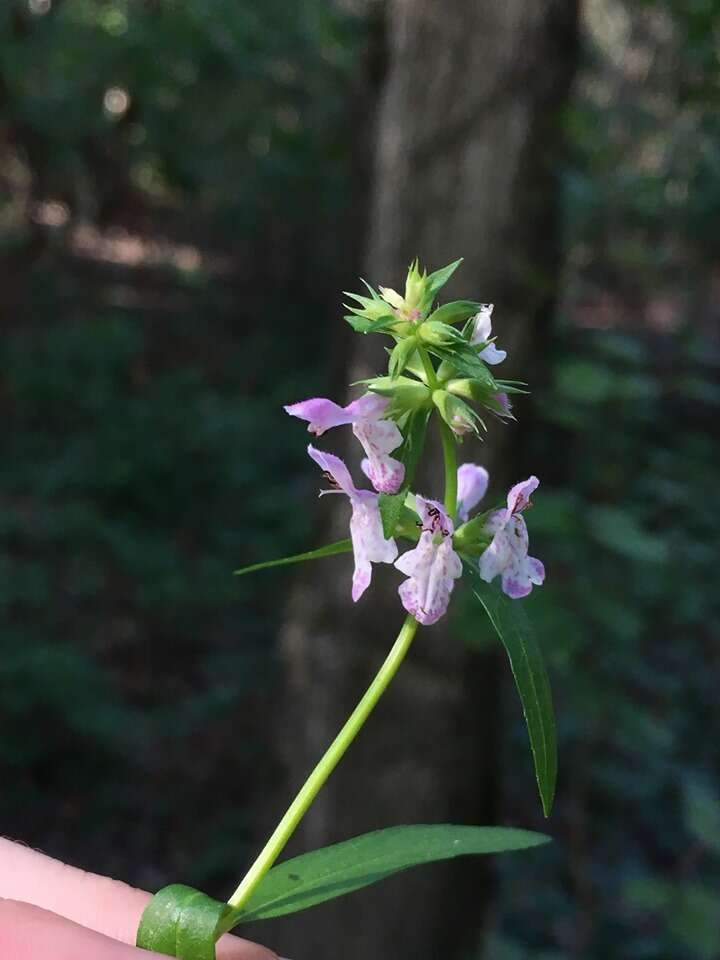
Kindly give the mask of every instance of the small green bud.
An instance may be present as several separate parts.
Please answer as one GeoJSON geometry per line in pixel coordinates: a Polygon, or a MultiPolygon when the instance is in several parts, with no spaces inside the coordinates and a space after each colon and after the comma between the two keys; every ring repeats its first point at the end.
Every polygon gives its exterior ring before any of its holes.
{"type": "Polygon", "coordinates": [[[440,321],[426,321],[418,328],[418,333],[422,341],[427,344],[434,346],[446,346],[456,343],[461,339],[461,335],[451,326],[440,321]]]}
{"type": "Polygon", "coordinates": [[[443,383],[455,377],[457,371],[454,365],[447,360],[442,360],[436,371],[436,375],[439,382],[443,383]]]}
{"type": "Polygon", "coordinates": [[[416,336],[408,336],[399,340],[391,353],[389,361],[389,373],[391,378],[397,379],[404,369],[412,354],[417,350],[418,342],[416,336]]]}
{"type": "Polygon", "coordinates": [[[498,387],[494,380],[489,384],[485,383],[475,378],[451,379],[446,385],[446,389],[452,394],[474,402],[484,404],[490,401],[498,391],[498,387]]]}
{"type": "Polygon", "coordinates": [[[420,271],[417,259],[410,266],[406,280],[404,302],[405,308],[409,311],[416,310],[426,294],[427,279],[425,271],[420,271]]]}
{"type": "Polygon", "coordinates": [[[459,438],[470,432],[478,433],[479,419],[472,409],[462,400],[444,390],[439,389],[434,391],[432,395],[432,400],[443,419],[459,438]]]}
{"type": "Polygon", "coordinates": [[[474,402],[480,404],[500,417],[513,419],[511,403],[507,394],[491,376],[487,382],[469,378],[452,380],[446,384],[446,389],[454,395],[465,398],[474,402]]]}
{"type": "Polygon", "coordinates": [[[388,376],[366,382],[368,390],[379,395],[392,398],[391,411],[401,413],[421,408],[429,403],[431,394],[427,386],[423,383],[408,377],[400,376],[394,379],[388,376]]]}

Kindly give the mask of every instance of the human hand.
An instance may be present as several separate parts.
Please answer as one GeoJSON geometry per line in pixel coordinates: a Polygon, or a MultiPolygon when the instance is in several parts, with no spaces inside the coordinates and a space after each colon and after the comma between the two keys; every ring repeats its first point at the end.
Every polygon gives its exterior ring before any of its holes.
{"type": "MultiPolygon", "coordinates": [[[[139,921],[150,895],[120,882],[76,869],[19,844],[0,838],[0,957],[10,960],[148,960],[159,955],[132,947],[139,921]]],[[[235,937],[225,935],[218,943],[217,960],[279,960],[272,951],[235,937]]]]}

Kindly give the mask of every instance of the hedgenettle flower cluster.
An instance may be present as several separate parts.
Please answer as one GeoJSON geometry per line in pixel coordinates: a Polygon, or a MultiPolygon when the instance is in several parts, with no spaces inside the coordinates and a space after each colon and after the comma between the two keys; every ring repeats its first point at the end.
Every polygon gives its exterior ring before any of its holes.
{"type": "Polygon", "coordinates": [[[335,426],[350,425],[365,454],[360,467],[374,489],[357,489],[345,463],[340,458],[309,445],[308,453],[321,469],[329,488],[320,492],[346,494],[351,504],[350,532],[355,561],[351,598],[357,602],[371,583],[373,563],[392,564],[406,576],[398,591],[403,606],[421,625],[432,625],[446,613],[454,584],[463,572],[461,557],[477,566],[481,577],[488,583],[500,576],[502,590],[511,598],[522,598],[545,579],[543,563],[529,555],[528,531],[523,515],[539,482],[534,475],[510,488],[505,505],[470,518],[470,513],[486,494],[489,478],[484,466],[465,462],[448,481],[448,467],[455,471],[455,446],[469,433],[478,434],[487,427],[477,409],[512,420],[510,395],[522,392],[519,382],[497,380],[490,369],[507,358],[492,336],[492,304],[458,300],[433,308],[436,295],[461,261],[428,275],[414,262],[408,271],[404,297],[392,289],[367,287],[370,296],[347,294],[355,303],[346,319],[359,333],[381,333],[393,338],[387,374],[365,381],[366,393],[344,407],[326,398],[313,398],[284,407],[289,414],[308,422],[308,430],[318,437],[335,426]],[[446,465],[446,494],[444,503],[411,492],[412,477],[432,414],[439,416],[446,465]],[[415,545],[400,555],[396,538],[415,541],[415,545]]]}
{"type": "Polygon", "coordinates": [[[393,564],[405,577],[397,590],[407,616],[374,678],[305,781],[226,904],[178,883],[160,890],[145,909],[138,931],[137,945],[183,958],[215,956],[215,941],[238,923],[293,912],[377,881],[408,866],[468,854],[483,854],[538,845],[547,839],[527,831],[443,824],[392,827],[308,853],[272,868],[304,816],[373,711],[404,660],[421,625],[432,625],[445,615],[456,582],[465,573],[480,604],[507,651],[525,713],[543,810],[548,816],[554,798],[557,768],[555,726],[548,680],[540,652],[520,610],[489,584],[499,577],[502,591],[511,598],[523,597],[545,580],[543,563],[530,555],[524,513],[539,482],[534,475],[510,488],[505,504],[471,515],[488,491],[489,475],[481,464],[457,464],[457,448],[467,434],[485,431],[484,415],[513,420],[511,396],[523,392],[521,382],[497,379],[491,370],[507,358],[492,336],[492,305],[462,300],[435,306],[436,296],[461,261],[427,275],[415,262],[408,271],[404,296],[391,289],[368,287],[369,295],[347,294],[353,302],[345,319],[360,333],[391,337],[387,373],[364,381],[365,393],[344,407],[326,398],[313,398],[285,407],[289,414],[307,422],[310,433],[318,437],[334,427],[350,425],[365,454],[360,466],[373,489],[359,488],[340,457],[309,444],[308,452],[322,472],[327,487],[320,494],[341,494],[350,502],[350,537],[307,552],[244,567],[235,574],[327,557],[353,549],[355,563],[351,597],[358,602],[371,584],[374,564],[393,564]],[[433,418],[440,431],[445,489],[441,501],[413,491],[413,477],[422,455],[429,423],[433,418]]]}

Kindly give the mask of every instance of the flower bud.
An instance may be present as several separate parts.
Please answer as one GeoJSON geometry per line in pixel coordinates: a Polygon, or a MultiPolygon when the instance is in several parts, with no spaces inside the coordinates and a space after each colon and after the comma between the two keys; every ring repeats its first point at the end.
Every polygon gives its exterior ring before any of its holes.
{"type": "Polygon", "coordinates": [[[455,396],[462,397],[479,404],[501,417],[512,418],[511,405],[507,393],[501,391],[500,386],[488,372],[487,380],[482,380],[475,378],[455,379],[446,384],[446,389],[455,396]]]}
{"type": "Polygon", "coordinates": [[[432,400],[443,419],[459,438],[470,432],[477,433],[479,419],[472,409],[462,400],[444,390],[435,390],[432,396],[432,400]]]}
{"type": "Polygon", "coordinates": [[[405,288],[404,305],[407,310],[416,310],[425,296],[427,283],[427,277],[425,271],[420,271],[417,259],[410,266],[406,280],[405,288]]]}
{"type": "Polygon", "coordinates": [[[451,326],[440,321],[426,321],[419,326],[418,333],[423,342],[433,346],[446,346],[456,343],[463,339],[457,330],[451,326]]]}
{"type": "Polygon", "coordinates": [[[390,355],[388,369],[391,378],[397,379],[403,371],[411,357],[417,351],[418,342],[416,336],[408,336],[398,340],[390,355]]]}
{"type": "Polygon", "coordinates": [[[423,383],[408,377],[400,376],[394,379],[388,376],[374,379],[365,383],[370,392],[392,399],[387,412],[400,413],[418,409],[429,402],[431,394],[427,386],[423,383]]]}

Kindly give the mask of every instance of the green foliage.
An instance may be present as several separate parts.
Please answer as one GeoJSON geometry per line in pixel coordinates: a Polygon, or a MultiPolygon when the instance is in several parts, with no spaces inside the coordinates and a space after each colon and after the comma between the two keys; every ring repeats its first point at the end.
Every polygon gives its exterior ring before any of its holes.
{"type": "Polygon", "coordinates": [[[215,946],[219,927],[229,908],[226,903],[219,902],[190,887],[175,884],[164,888],[153,897],[143,913],[137,933],[136,944],[139,948],[184,960],[215,960],[216,955],[215,946]]]}
{"type": "MultiPolygon", "coordinates": [[[[180,745],[201,734],[246,763],[259,734],[250,719],[271,675],[265,648],[278,609],[271,585],[246,588],[230,574],[238,562],[280,550],[308,535],[308,520],[298,513],[278,515],[276,504],[288,496],[288,468],[300,458],[275,442],[260,459],[246,455],[277,428],[288,389],[280,380],[269,386],[262,403],[246,395],[247,365],[241,353],[225,347],[223,360],[171,362],[187,346],[184,331],[163,336],[162,363],[149,327],[119,314],[7,338],[1,347],[2,391],[7,427],[2,436],[0,536],[0,717],[4,730],[23,732],[2,738],[0,766],[8,774],[3,792],[3,814],[7,832],[27,837],[28,818],[36,830],[62,830],[68,846],[108,843],[100,838],[127,833],[106,866],[149,884],[146,830],[167,833],[164,868],[183,871],[184,857],[197,850],[198,834],[183,839],[171,828],[175,797],[182,783],[183,817],[200,818],[209,790],[222,788],[242,812],[249,794],[212,756],[189,772],[180,745]],[[130,829],[144,795],[144,830],[130,829]],[[230,721],[243,702],[247,719],[230,721]],[[173,670],[167,670],[168,649],[173,651],[173,670]]],[[[248,827],[241,813],[230,827],[238,842],[232,856],[234,867],[248,827]]],[[[231,858],[227,848],[206,861],[207,874],[214,877],[231,858]]]]}
{"type": "Polygon", "coordinates": [[[345,539],[316,549],[284,558],[256,563],[234,571],[234,576],[239,576],[265,569],[294,564],[310,560],[319,559],[351,551],[352,543],[350,539],[345,539]]]}
{"type": "MultiPolygon", "coordinates": [[[[563,767],[552,822],[559,845],[539,855],[543,865],[519,872],[511,861],[501,865],[507,896],[504,931],[492,958],[572,957],[575,942],[587,960],[618,956],[686,960],[717,955],[717,904],[720,900],[720,861],[718,857],[718,775],[714,745],[719,737],[713,628],[720,617],[720,599],[715,588],[716,544],[720,539],[720,469],[711,439],[717,406],[703,388],[690,400],[681,386],[689,379],[710,386],[718,377],[720,358],[709,344],[687,338],[649,338],[609,332],[573,332],[565,327],[550,346],[556,373],[551,388],[534,396],[544,419],[527,458],[542,480],[529,521],[533,553],[545,560],[548,581],[525,602],[549,662],[559,721],[559,746],[563,767]],[[566,939],[555,936],[547,925],[549,913],[568,924],[566,939]],[[611,389],[573,389],[589,378],[611,389]]],[[[525,819],[532,815],[521,775],[513,773],[505,801],[525,819]]],[[[524,732],[517,727],[506,750],[523,750],[524,732]]],[[[466,628],[469,642],[476,642],[476,615],[466,628]]]]}
{"type": "Polygon", "coordinates": [[[557,771],[556,727],[550,685],[542,654],[529,621],[519,603],[504,596],[497,586],[490,586],[482,580],[475,564],[466,562],[464,566],[465,574],[471,581],[473,594],[483,607],[506,651],[521,701],[533,756],[536,778],[545,816],[549,816],[555,794],[557,771]]]}
{"type": "Polygon", "coordinates": [[[275,917],[301,910],[372,884],[413,866],[466,855],[483,855],[528,849],[547,843],[549,838],[529,831],[497,827],[480,827],[441,824],[400,826],[380,830],[304,854],[275,866],[266,876],[246,905],[233,919],[239,922],[275,917]]]}
{"type": "Polygon", "coordinates": [[[33,15],[26,2],[11,0],[0,11],[5,109],[11,118],[17,141],[36,167],[49,194],[67,201],[73,212],[91,219],[125,204],[127,214],[137,196],[171,212],[190,197],[205,221],[236,237],[238,229],[264,229],[269,218],[312,219],[316,202],[335,204],[343,183],[343,153],[333,136],[345,106],[345,86],[353,66],[353,38],[359,31],[356,22],[320,0],[294,5],[277,0],[251,5],[230,0],[156,0],[146,3],[70,1],[52,4],[44,15],[33,15]]]}

